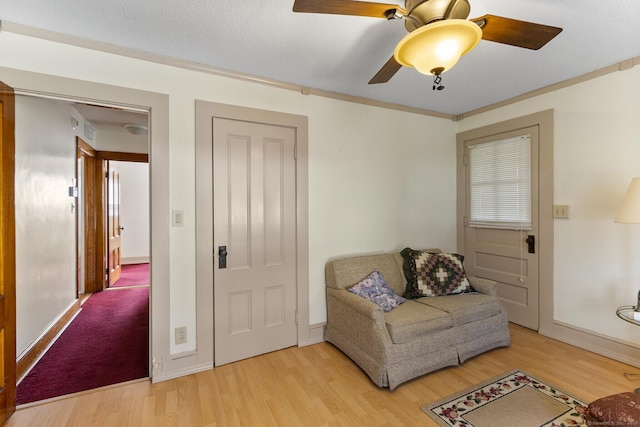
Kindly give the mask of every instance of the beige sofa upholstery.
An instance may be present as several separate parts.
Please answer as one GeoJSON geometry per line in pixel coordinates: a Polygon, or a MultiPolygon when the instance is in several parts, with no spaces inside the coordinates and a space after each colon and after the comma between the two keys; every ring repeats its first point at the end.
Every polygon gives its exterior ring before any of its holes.
{"type": "Polygon", "coordinates": [[[386,313],[377,305],[347,290],[351,286],[359,282],[376,269],[380,271],[387,282],[399,296],[404,294],[406,283],[403,270],[403,257],[397,253],[353,257],[329,261],[325,268],[327,290],[327,321],[325,339],[340,349],[363,369],[377,386],[393,389],[404,382],[441,368],[461,363],[474,356],[492,349],[511,344],[506,313],[496,296],[496,282],[469,276],[469,281],[476,292],[466,294],[431,297],[410,300],[386,313]]]}

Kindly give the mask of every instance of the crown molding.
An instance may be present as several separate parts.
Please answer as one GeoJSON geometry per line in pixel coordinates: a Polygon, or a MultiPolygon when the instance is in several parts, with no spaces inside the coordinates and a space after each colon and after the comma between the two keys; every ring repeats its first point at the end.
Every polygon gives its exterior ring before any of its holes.
{"type": "Polygon", "coordinates": [[[454,116],[434,111],[374,100],[367,98],[343,94],[304,86],[224,69],[147,52],[83,38],[5,21],[0,21],[0,31],[13,33],[59,43],[93,50],[116,55],[209,74],[278,88],[298,92],[304,95],[311,95],[360,104],[428,116],[453,120],[454,116]]]}
{"type": "Polygon", "coordinates": [[[304,95],[311,95],[376,107],[457,121],[493,110],[606,75],[614,72],[627,70],[640,64],[640,57],[631,58],[591,72],[572,78],[511,98],[457,115],[446,114],[430,110],[417,108],[334,92],[309,87],[233,71],[138,50],[64,34],[6,21],[0,21],[0,30],[22,35],[126,57],[214,75],[268,86],[298,92],[304,95]]]}
{"type": "Polygon", "coordinates": [[[453,121],[460,121],[466,118],[506,106],[528,99],[552,92],[587,81],[601,77],[605,75],[620,71],[624,71],[632,68],[640,63],[640,56],[616,63],[606,67],[572,78],[541,88],[518,96],[458,115],[453,117],[453,121]]]}

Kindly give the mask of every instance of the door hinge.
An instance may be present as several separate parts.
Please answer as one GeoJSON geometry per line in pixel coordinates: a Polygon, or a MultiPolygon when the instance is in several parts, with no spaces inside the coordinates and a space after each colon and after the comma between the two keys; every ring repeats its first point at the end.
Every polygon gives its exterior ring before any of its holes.
{"type": "Polygon", "coordinates": [[[299,312],[296,308],[295,313],[295,320],[296,326],[299,322],[299,312]]]}
{"type": "Polygon", "coordinates": [[[469,223],[468,224],[468,219],[465,215],[463,218],[463,223],[464,227],[468,227],[469,223]]]}
{"type": "Polygon", "coordinates": [[[108,274],[109,273],[109,269],[107,267],[105,270],[105,274],[108,274]]]}
{"type": "Polygon", "coordinates": [[[109,173],[107,172],[109,171],[105,172],[105,178],[108,179],[109,177],[109,173]]]}

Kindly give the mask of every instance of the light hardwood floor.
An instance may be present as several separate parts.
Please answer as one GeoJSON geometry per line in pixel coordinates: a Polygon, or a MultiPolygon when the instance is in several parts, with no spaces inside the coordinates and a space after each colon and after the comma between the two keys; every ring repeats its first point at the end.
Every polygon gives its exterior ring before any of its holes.
{"type": "Polygon", "coordinates": [[[632,390],[640,385],[625,378],[624,373],[639,373],[639,369],[542,336],[522,327],[511,325],[512,343],[510,347],[494,350],[469,360],[460,366],[443,369],[399,386],[395,391],[377,388],[359,368],[331,344],[323,343],[301,348],[291,348],[219,367],[209,371],[155,384],[146,380],[84,393],[38,405],[19,408],[6,426],[279,426],[436,426],[421,410],[420,406],[512,369],[519,368],[587,402],[609,394],[632,390]]]}

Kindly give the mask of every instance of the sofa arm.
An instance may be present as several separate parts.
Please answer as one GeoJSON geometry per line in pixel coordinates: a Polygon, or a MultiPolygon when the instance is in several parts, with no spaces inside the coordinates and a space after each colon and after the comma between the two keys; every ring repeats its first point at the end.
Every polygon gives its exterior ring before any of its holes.
{"type": "Polygon", "coordinates": [[[489,295],[496,297],[497,295],[497,283],[492,280],[481,278],[473,276],[468,276],[468,279],[471,285],[475,290],[484,294],[489,295]]]}
{"type": "Polygon", "coordinates": [[[373,320],[379,320],[384,321],[384,313],[381,307],[367,300],[344,289],[336,289],[327,287],[327,295],[333,297],[347,306],[351,309],[364,316],[373,320]]]}
{"type": "Polygon", "coordinates": [[[342,344],[337,347],[352,357],[359,352],[365,352],[370,360],[375,360],[377,364],[382,365],[386,364],[387,354],[385,348],[392,344],[390,335],[387,329],[383,310],[375,304],[344,289],[339,290],[327,287],[327,327],[328,341],[335,343],[331,338],[332,334],[338,332],[342,337],[342,344]]]}

